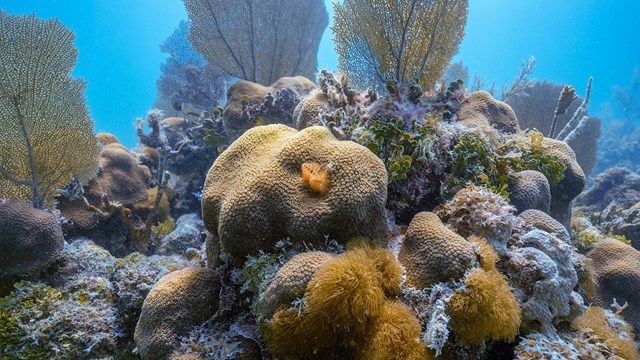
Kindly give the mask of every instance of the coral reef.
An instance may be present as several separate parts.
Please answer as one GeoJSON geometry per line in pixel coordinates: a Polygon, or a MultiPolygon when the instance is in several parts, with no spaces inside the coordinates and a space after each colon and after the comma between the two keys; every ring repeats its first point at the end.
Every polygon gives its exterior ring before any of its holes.
{"type": "Polygon", "coordinates": [[[462,237],[445,227],[435,213],[422,212],[416,215],[410,224],[400,250],[399,259],[407,271],[407,282],[412,286],[420,289],[432,286],[437,283],[453,279],[460,279],[467,271],[475,266],[477,260],[473,247],[462,237]]]}
{"type": "MultiPolygon", "coordinates": [[[[205,226],[220,242],[236,264],[244,262],[245,256],[263,250],[269,253],[277,240],[287,237],[293,242],[322,243],[326,236],[344,242],[355,236],[366,236],[378,241],[386,240],[386,215],[384,211],[387,177],[382,162],[364,147],[351,142],[339,141],[325,128],[311,127],[298,132],[283,125],[270,125],[257,127],[248,131],[231,145],[215,162],[208,174],[203,193],[203,217],[205,226]],[[327,194],[318,198],[303,184],[301,167],[306,161],[331,166],[331,186],[327,194]]],[[[208,247],[217,245],[209,240],[208,247]]]]}
{"type": "Polygon", "coordinates": [[[59,257],[63,249],[64,242],[62,230],[57,220],[56,216],[46,211],[34,208],[29,204],[22,201],[4,200],[0,198],[0,276],[11,275],[26,275],[36,273],[42,270],[59,257]]]}
{"type": "Polygon", "coordinates": [[[199,326],[214,314],[218,307],[219,280],[213,271],[194,267],[176,271],[162,278],[154,287],[145,300],[135,332],[135,340],[141,355],[142,359],[170,359],[173,352],[179,345],[179,338],[188,334],[192,326],[199,326]]]}

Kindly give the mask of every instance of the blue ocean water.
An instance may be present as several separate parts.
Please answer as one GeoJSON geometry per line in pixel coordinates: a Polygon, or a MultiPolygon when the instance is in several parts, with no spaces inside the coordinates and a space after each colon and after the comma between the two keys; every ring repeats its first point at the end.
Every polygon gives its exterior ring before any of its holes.
{"type": "MultiPolygon", "coordinates": [[[[535,1],[515,0],[471,0],[465,38],[455,59],[461,60],[469,67],[470,73],[482,75],[487,81],[500,83],[512,80],[521,62],[532,55],[537,59],[537,67],[533,74],[534,79],[572,84],[583,94],[588,76],[594,76],[593,98],[591,110],[595,115],[604,114],[612,86],[628,84],[634,68],[640,67],[640,49],[638,43],[640,36],[640,2],[633,0],[539,0],[535,1]]],[[[114,133],[125,145],[134,146],[137,138],[132,130],[134,119],[144,116],[154,102],[156,91],[156,81],[160,75],[160,64],[164,58],[159,46],[187,16],[182,0],[94,0],[90,1],[70,0],[0,0],[0,8],[12,14],[36,14],[42,18],[58,18],[76,33],[79,51],[78,64],[73,74],[88,81],[87,97],[96,125],[96,130],[114,133]]],[[[321,43],[318,59],[320,68],[336,69],[337,58],[328,27],[321,43]]],[[[331,0],[326,0],[327,11],[332,12],[331,0]]]]}

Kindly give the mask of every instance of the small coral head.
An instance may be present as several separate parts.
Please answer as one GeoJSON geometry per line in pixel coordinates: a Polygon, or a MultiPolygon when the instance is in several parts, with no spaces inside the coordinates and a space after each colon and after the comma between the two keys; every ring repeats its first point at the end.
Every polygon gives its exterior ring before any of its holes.
{"type": "Polygon", "coordinates": [[[302,177],[305,184],[315,193],[321,195],[327,194],[331,185],[331,165],[324,165],[312,162],[308,162],[301,165],[302,177]]]}

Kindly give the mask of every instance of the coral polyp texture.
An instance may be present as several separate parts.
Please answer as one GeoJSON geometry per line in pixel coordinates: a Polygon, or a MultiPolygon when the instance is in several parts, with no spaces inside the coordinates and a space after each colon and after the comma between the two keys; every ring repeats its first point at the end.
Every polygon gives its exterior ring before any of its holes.
{"type": "Polygon", "coordinates": [[[42,270],[60,256],[63,248],[64,242],[62,230],[55,216],[51,213],[33,208],[30,204],[20,201],[6,200],[0,199],[0,276],[7,275],[26,275],[36,273],[42,270]]]}
{"type": "Polygon", "coordinates": [[[509,105],[503,102],[496,100],[488,93],[484,91],[479,91],[471,94],[462,104],[460,108],[460,112],[458,116],[460,121],[471,126],[490,126],[501,132],[508,133],[515,133],[519,131],[520,127],[516,115],[509,105]]]}
{"type": "Polygon", "coordinates": [[[640,316],[636,310],[640,304],[640,296],[636,290],[640,283],[640,272],[637,264],[640,263],[640,252],[632,247],[614,239],[606,239],[599,242],[587,255],[592,261],[594,271],[597,279],[598,287],[596,303],[605,308],[612,304],[614,300],[621,305],[628,304],[629,308],[622,312],[622,316],[633,326],[637,334],[640,330],[640,316]]]}
{"type": "Polygon", "coordinates": [[[213,271],[202,268],[191,267],[176,271],[162,278],[149,293],[144,302],[135,332],[135,340],[143,359],[170,359],[173,351],[177,349],[180,337],[187,335],[191,327],[200,325],[213,315],[218,308],[219,280],[213,271]]]}
{"type": "Polygon", "coordinates": [[[517,210],[517,214],[532,209],[542,211],[546,213],[550,212],[551,193],[549,181],[542,173],[534,170],[525,170],[512,174],[509,180],[509,194],[510,202],[517,210]]]}
{"type": "Polygon", "coordinates": [[[416,215],[410,224],[400,249],[399,260],[407,270],[407,282],[415,288],[427,288],[439,282],[450,280],[460,279],[466,272],[475,266],[477,262],[476,255],[472,245],[459,235],[447,228],[435,214],[427,212],[423,212],[416,215]]]}
{"type": "Polygon", "coordinates": [[[324,243],[325,235],[344,243],[352,237],[363,236],[379,242],[386,240],[387,228],[384,206],[386,198],[387,175],[382,162],[366,148],[352,142],[337,140],[327,128],[313,127],[298,131],[283,125],[269,125],[254,128],[248,131],[221,154],[209,171],[204,187],[202,207],[205,226],[221,243],[224,249],[236,263],[242,263],[246,255],[255,254],[260,250],[269,252],[280,238],[288,238],[295,243],[324,243]],[[307,161],[331,166],[331,185],[324,196],[319,197],[304,183],[301,168],[307,161]]]}

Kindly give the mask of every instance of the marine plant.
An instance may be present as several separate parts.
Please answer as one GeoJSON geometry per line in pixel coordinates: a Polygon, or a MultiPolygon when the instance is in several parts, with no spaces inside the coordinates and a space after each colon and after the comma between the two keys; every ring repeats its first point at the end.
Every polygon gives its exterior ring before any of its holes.
{"type": "Polygon", "coordinates": [[[467,18],[468,1],[458,1],[440,0],[434,1],[406,0],[400,1],[378,0],[371,1],[359,0],[348,0],[334,3],[334,23],[332,27],[341,70],[347,74],[352,82],[362,88],[372,87],[382,91],[388,81],[410,83],[416,81],[425,89],[432,89],[456,52],[463,37],[467,18]]]}
{"type": "Polygon", "coordinates": [[[328,23],[328,17],[323,0],[298,1],[288,0],[251,0],[239,3],[222,0],[184,0],[191,24],[189,37],[195,49],[201,53],[207,61],[207,66],[211,73],[232,77],[265,85],[271,84],[281,77],[301,75],[311,78],[316,71],[318,46],[322,35],[328,23]]]}
{"type": "Polygon", "coordinates": [[[0,10],[0,63],[3,67],[0,77],[0,173],[0,197],[28,200],[37,208],[51,207],[58,190],[71,182],[74,177],[86,183],[97,173],[98,146],[93,133],[93,125],[85,99],[85,85],[82,80],[71,78],[71,72],[77,59],[77,49],[73,46],[74,34],[57,20],[43,21],[33,16],[12,16],[0,10]]]}

